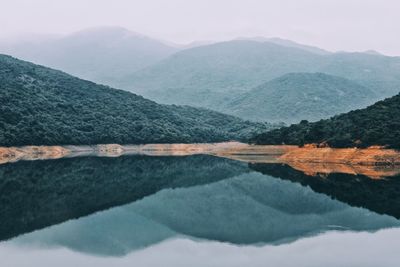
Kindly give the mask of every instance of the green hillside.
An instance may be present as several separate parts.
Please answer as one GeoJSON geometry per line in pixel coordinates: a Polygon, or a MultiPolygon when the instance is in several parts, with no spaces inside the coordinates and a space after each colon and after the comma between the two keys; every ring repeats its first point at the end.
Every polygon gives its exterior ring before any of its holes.
{"type": "Polygon", "coordinates": [[[349,111],[356,108],[366,107],[374,102],[371,100],[376,98],[375,93],[370,89],[349,80],[340,77],[328,75],[321,73],[290,73],[263,84],[237,97],[222,108],[224,112],[244,118],[254,120],[276,122],[282,121],[288,123],[296,123],[303,119],[314,121],[349,111]]]}
{"type": "Polygon", "coordinates": [[[118,143],[122,144],[133,143],[207,142],[246,138],[252,133],[267,129],[268,125],[247,122],[237,118],[208,110],[188,107],[161,105],[137,95],[79,79],[58,71],[15,59],[4,55],[0,55],[0,146],[28,145],[94,144],[99,143],[118,143]]]}
{"type": "Polygon", "coordinates": [[[258,135],[251,139],[251,143],[262,144],[288,144],[301,145],[305,143],[321,143],[326,142],[329,146],[336,147],[365,147],[375,145],[387,146],[393,148],[400,149],[400,94],[376,103],[364,109],[357,110],[313,123],[305,121],[286,127],[274,130],[258,135]]]}

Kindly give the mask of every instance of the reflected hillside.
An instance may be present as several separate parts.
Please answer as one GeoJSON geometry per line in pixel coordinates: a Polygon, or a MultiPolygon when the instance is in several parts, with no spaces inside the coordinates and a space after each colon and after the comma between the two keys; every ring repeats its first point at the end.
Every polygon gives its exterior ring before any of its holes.
{"type": "MultiPolygon", "coordinates": [[[[384,228],[400,226],[400,222],[393,217],[377,214],[361,208],[355,208],[295,183],[252,172],[216,182],[184,188],[166,189],[125,206],[115,208],[76,220],[70,221],[16,238],[10,242],[25,246],[64,247],[84,253],[116,256],[125,255],[132,251],[150,246],[170,238],[181,236],[226,242],[242,245],[247,244],[277,244],[291,242],[298,239],[332,230],[343,231],[373,231],[384,228]]],[[[210,171],[208,175],[214,176],[210,171]]]]}
{"type": "MultiPolygon", "coordinates": [[[[340,173],[327,173],[320,175],[316,172],[311,175],[282,164],[269,164],[255,163],[249,165],[251,169],[255,170],[267,175],[299,183],[304,186],[308,186],[316,192],[325,194],[340,201],[356,207],[363,207],[375,212],[382,214],[387,214],[400,219],[400,197],[398,193],[400,190],[400,175],[383,177],[379,179],[371,179],[371,177],[363,175],[340,173]]],[[[391,173],[391,168],[387,173],[391,173]]]]}
{"type": "Polygon", "coordinates": [[[72,158],[67,158],[56,160],[32,161],[21,161],[16,163],[0,165],[0,241],[5,239],[71,219],[83,216],[112,207],[132,202],[166,188],[187,187],[214,182],[238,175],[248,171],[247,164],[225,159],[202,155],[186,157],[154,157],[138,156],[111,158],[94,157],[72,158]]]}

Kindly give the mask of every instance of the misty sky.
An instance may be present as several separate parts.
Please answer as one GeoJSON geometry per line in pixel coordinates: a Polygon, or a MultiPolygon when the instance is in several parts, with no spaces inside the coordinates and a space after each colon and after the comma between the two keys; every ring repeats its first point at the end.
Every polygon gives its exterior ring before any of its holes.
{"type": "Polygon", "coordinates": [[[103,26],[121,26],[133,31],[177,43],[186,43],[197,40],[224,40],[242,37],[264,36],[285,38],[335,51],[339,50],[358,51],[373,49],[391,55],[400,55],[400,0],[394,0],[111,0],[0,0],[0,38],[21,35],[28,33],[64,34],[90,27],[103,26]]]}

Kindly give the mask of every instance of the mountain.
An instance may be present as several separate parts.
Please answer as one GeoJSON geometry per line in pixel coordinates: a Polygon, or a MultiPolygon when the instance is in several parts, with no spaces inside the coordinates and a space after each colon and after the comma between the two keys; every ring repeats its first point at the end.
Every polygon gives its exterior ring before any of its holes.
{"type": "Polygon", "coordinates": [[[15,59],[9,56],[0,55],[0,146],[83,144],[110,143],[156,143],[207,142],[246,138],[253,132],[269,128],[264,124],[247,122],[235,117],[208,110],[183,106],[175,106],[161,105],[137,95],[124,91],[114,89],[76,78],[65,73],[15,59]]]}
{"type": "Polygon", "coordinates": [[[258,135],[251,139],[251,143],[262,144],[288,144],[301,145],[307,143],[325,143],[333,147],[366,147],[374,145],[385,146],[398,149],[400,148],[400,93],[398,95],[378,102],[364,109],[356,110],[324,120],[312,123],[305,121],[295,124],[258,135]]]}
{"type": "Polygon", "coordinates": [[[238,96],[223,107],[224,112],[244,118],[248,119],[261,121],[295,123],[303,119],[314,121],[325,118],[357,108],[365,107],[373,103],[372,99],[376,99],[376,95],[372,90],[347,79],[320,73],[290,73],[274,79],[238,96]]]}
{"type": "Polygon", "coordinates": [[[311,52],[303,47],[288,44],[282,40],[276,43],[247,40],[234,40],[180,51],[149,67],[122,78],[117,87],[139,93],[154,100],[164,103],[186,104],[210,108],[219,111],[225,111],[221,108],[242,93],[247,92],[260,85],[286,74],[296,72],[320,72],[349,79],[374,91],[376,95],[372,100],[377,101],[397,93],[397,89],[400,85],[400,57],[392,57],[362,53],[323,53],[311,52]]]}
{"type": "Polygon", "coordinates": [[[25,38],[25,40],[15,41],[11,43],[0,43],[0,53],[8,54],[13,56],[39,64],[64,71],[70,74],[97,82],[112,85],[121,77],[140,69],[155,63],[177,51],[177,48],[167,45],[161,42],[119,27],[100,27],[80,31],[63,37],[41,38],[25,38]]]}
{"type": "Polygon", "coordinates": [[[221,103],[241,92],[247,91],[261,83],[280,76],[289,72],[313,71],[320,60],[320,56],[300,49],[296,49],[269,43],[264,43],[253,41],[241,41],[237,40],[198,47],[181,51],[150,67],[137,72],[122,79],[119,87],[137,92],[157,101],[168,103],[187,104],[215,108],[221,103]]]}

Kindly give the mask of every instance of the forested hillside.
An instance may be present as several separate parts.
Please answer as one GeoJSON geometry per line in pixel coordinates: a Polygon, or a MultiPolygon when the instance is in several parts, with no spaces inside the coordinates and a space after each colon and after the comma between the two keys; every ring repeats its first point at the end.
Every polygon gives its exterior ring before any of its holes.
{"type": "Polygon", "coordinates": [[[207,142],[246,138],[255,132],[265,131],[269,126],[264,124],[247,122],[237,118],[208,110],[183,106],[175,106],[161,105],[137,95],[79,79],[61,72],[15,59],[9,56],[0,55],[0,146],[38,145],[85,144],[108,143],[165,143],[188,142],[207,142]]]}
{"type": "Polygon", "coordinates": [[[326,118],[358,108],[362,108],[372,104],[377,97],[375,93],[370,89],[344,78],[329,75],[321,73],[290,73],[274,79],[238,96],[223,108],[224,112],[247,119],[262,121],[277,122],[282,121],[286,123],[296,123],[304,119],[315,121],[326,118]]]}
{"type": "Polygon", "coordinates": [[[310,123],[305,120],[300,123],[274,130],[258,135],[251,139],[251,143],[262,144],[285,144],[302,145],[308,143],[325,143],[332,147],[365,147],[377,145],[400,149],[400,94],[376,103],[364,109],[357,110],[313,123],[310,123]]]}

